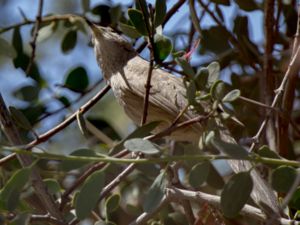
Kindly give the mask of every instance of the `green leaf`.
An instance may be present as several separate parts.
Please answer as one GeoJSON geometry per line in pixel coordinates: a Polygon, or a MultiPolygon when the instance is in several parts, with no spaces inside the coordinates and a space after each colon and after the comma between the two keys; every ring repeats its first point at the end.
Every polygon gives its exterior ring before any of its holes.
{"type": "Polygon", "coordinates": [[[13,46],[17,53],[18,54],[22,54],[23,52],[23,43],[22,38],[19,27],[17,27],[14,29],[12,41],[13,46]]]}
{"type": "Polygon", "coordinates": [[[200,186],[207,180],[210,169],[210,167],[211,167],[209,162],[201,162],[203,163],[199,163],[192,167],[192,168],[189,175],[189,182],[192,187],[196,188],[200,186]]]}
{"type": "Polygon", "coordinates": [[[239,7],[241,9],[249,12],[252,11],[259,9],[259,8],[255,1],[253,0],[246,0],[248,1],[242,0],[234,0],[235,2],[239,7]]]}
{"type": "Polygon", "coordinates": [[[197,72],[194,78],[195,83],[197,88],[197,90],[204,90],[206,86],[209,74],[209,70],[206,68],[200,68],[197,72]]]}
{"type": "Polygon", "coordinates": [[[166,7],[166,1],[164,0],[156,0],[155,8],[154,21],[154,26],[157,27],[163,23],[166,13],[167,8],[166,7]]]}
{"type": "Polygon", "coordinates": [[[233,218],[237,216],[241,210],[248,200],[250,196],[253,186],[253,182],[251,177],[250,172],[242,172],[232,176],[232,178],[226,183],[224,188],[221,194],[221,209],[226,217],[233,218]]]}
{"type": "Polygon", "coordinates": [[[276,190],[278,192],[288,193],[295,180],[297,175],[297,171],[295,168],[287,166],[280,166],[272,172],[271,180],[271,184],[275,191],[276,190]]]}
{"type": "Polygon", "coordinates": [[[208,81],[208,85],[210,86],[216,82],[218,79],[219,81],[220,71],[220,66],[218,62],[211,62],[213,63],[209,64],[207,68],[209,72],[208,81]]]}
{"type": "Polygon", "coordinates": [[[113,212],[119,207],[120,203],[120,196],[119,194],[115,194],[111,196],[110,196],[106,199],[105,204],[106,213],[107,215],[113,212]]]}
{"type": "Polygon", "coordinates": [[[170,39],[162,35],[156,34],[155,33],[154,40],[154,49],[155,59],[157,59],[161,61],[163,61],[168,57],[172,50],[172,43],[170,39]]]}
{"type": "Polygon", "coordinates": [[[0,55],[2,55],[7,56],[11,58],[15,58],[17,55],[17,53],[14,47],[9,44],[9,42],[8,42],[4,39],[0,37],[0,55]]]}
{"type": "Polygon", "coordinates": [[[222,100],[222,102],[232,102],[239,98],[241,94],[240,90],[236,89],[234,90],[233,90],[226,94],[222,100]]]}
{"type": "Polygon", "coordinates": [[[125,148],[126,148],[130,151],[135,152],[141,152],[145,154],[156,154],[160,152],[160,151],[153,143],[148,140],[145,140],[141,138],[135,138],[127,140],[126,140],[124,144],[125,148]]]}
{"type": "Polygon", "coordinates": [[[0,196],[0,202],[1,202],[6,206],[7,210],[12,211],[18,206],[20,194],[23,188],[28,181],[31,173],[31,169],[30,167],[26,167],[16,171],[10,178],[6,183],[4,187],[1,189],[0,196]]]}
{"type": "Polygon", "coordinates": [[[68,75],[67,76],[64,86],[75,92],[82,92],[87,88],[89,84],[89,80],[88,75],[85,69],[86,68],[84,68],[80,66],[70,71],[68,75]]]}
{"type": "Polygon", "coordinates": [[[163,171],[157,176],[147,193],[146,197],[143,203],[143,208],[145,212],[152,212],[159,204],[163,198],[164,194],[164,191],[167,185],[166,174],[165,176],[165,171],[163,171]]]}
{"type": "Polygon", "coordinates": [[[25,101],[27,101],[29,102],[37,100],[39,96],[40,90],[41,89],[37,86],[33,85],[28,85],[23,87],[22,87],[14,92],[14,96],[25,101]]]}
{"type": "Polygon", "coordinates": [[[60,185],[56,179],[52,179],[48,178],[49,179],[45,179],[43,180],[46,185],[47,189],[48,190],[50,194],[56,194],[61,192],[61,188],[60,185]]]}
{"type": "Polygon", "coordinates": [[[230,0],[211,0],[211,2],[215,2],[214,3],[228,6],[230,5],[230,0]]]}
{"type": "Polygon", "coordinates": [[[77,31],[73,30],[69,30],[71,31],[67,32],[63,39],[61,46],[61,48],[63,52],[63,53],[67,53],[73,49],[76,45],[77,39],[77,31]]]}
{"type": "Polygon", "coordinates": [[[186,96],[188,101],[190,105],[194,105],[196,101],[195,102],[196,94],[196,86],[194,81],[192,80],[189,84],[186,91],[186,96]]]}
{"type": "Polygon", "coordinates": [[[218,190],[218,189],[222,189],[225,184],[223,178],[216,169],[211,162],[208,163],[210,164],[209,173],[206,181],[208,185],[218,190]]]}
{"type": "Polygon", "coordinates": [[[232,143],[228,143],[223,141],[217,137],[215,137],[211,139],[210,144],[219,151],[226,154],[235,159],[245,159],[247,158],[249,154],[247,150],[241,146],[237,144],[232,143]]]}
{"type": "Polygon", "coordinates": [[[129,37],[134,39],[140,37],[141,35],[136,29],[136,28],[127,24],[121,23],[119,23],[119,26],[122,32],[129,37]]]}
{"type": "Polygon", "coordinates": [[[179,66],[180,65],[182,67],[183,71],[187,76],[191,78],[195,76],[195,74],[194,70],[191,66],[187,61],[187,60],[182,57],[178,58],[175,59],[175,60],[179,66]]]}
{"type": "Polygon", "coordinates": [[[117,152],[121,151],[124,147],[124,142],[127,140],[135,138],[141,138],[145,137],[145,136],[150,134],[150,132],[154,130],[160,123],[159,121],[155,121],[144,125],[138,128],[121,141],[113,148],[110,150],[109,154],[111,155],[116,153],[117,152]]]}
{"type": "Polygon", "coordinates": [[[54,32],[55,27],[57,26],[56,23],[57,22],[52,22],[48,25],[44,26],[39,30],[37,38],[37,42],[42,42],[48,39],[54,32]]]}
{"type": "Polygon", "coordinates": [[[76,214],[79,220],[82,220],[89,216],[92,210],[96,207],[99,197],[100,194],[105,184],[104,173],[103,171],[98,171],[96,172],[95,172],[87,178],[82,187],[79,193],[76,198],[75,203],[75,208],[76,214]]]}
{"type": "MultiPolygon", "coordinates": [[[[85,161],[81,161],[80,159],[76,160],[63,160],[61,164],[60,163],[60,168],[65,171],[69,171],[71,170],[78,169],[88,164],[90,164],[89,163],[85,161]]],[[[69,155],[74,156],[78,156],[93,157],[97,157],[97,155],[95,152],[95,151],[88,149],[79,149],[77,150],[76,150],[69,155]]]]}
{"type": "Polygon", "coordinates": [[[32,126],[29,121],[23,113],[19,110],[12,106],[11,107],[10,105],[9,110],[11,114],[13,119],[14,119],[18,126],[19,126],[26,130],[31,130],[32,128],[32,126]]]}
{"type": "Polygon", "coordinates": [[[138,10],[134,9],[128,9],[128,15],[132,24],[133,24],[136,29],[141,35],[146,36],[148,35],[148,33],[145,22],[142,12],[138,10]]]}
{"type": "Polygon", "coordinates": [[[217,80],[216,82],[212,84],[210,91],[210,93],[214,100],[216,100],[221,101],[224,96],[225,86],[224,82],[220,80],[217,80]]]}

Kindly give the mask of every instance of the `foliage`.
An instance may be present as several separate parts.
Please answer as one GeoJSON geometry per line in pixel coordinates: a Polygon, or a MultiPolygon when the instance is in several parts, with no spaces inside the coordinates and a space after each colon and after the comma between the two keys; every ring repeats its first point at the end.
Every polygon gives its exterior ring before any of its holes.
{"type": "MultiPolygon", "coordinates": [[[[289,218],[297,221],[300,208],[299,193],[299,118],[299,65],[290,60],[299,49],[296,1],[277,1],[239,0],[185,1],[174,1],[156,0],[153,5],[144,0],[136,0],[130,6],[97,2],[92,6],[89,0],[82,0],[80,9],[70,9],[76,16],[68,14],[42,14],[31,20],[20,10],[24,21],[8,27],[1,23],[0,36],[0,63],[14,66],[13,71],[21,71],[26,82],[7,93],[1,93],[16,100],[8,103],[13,125],[2,122],[3,127],[16,126],[24,144],[10,142],[5,128],[1,135],[1,157],[0,224],[28,224],[35,222],[42,224],[77,224],[83,221],[92,224],[141,224],[146,221],[150,224],[211,224],[222,223],[246,224],[240,221],[253,221],[259,225],[268,217],[277,217],[263,207],[252,199],[256,181],[250,175],[259,168],[264,171],[270,189],[278,194],[278,208],[281,197],[289,212],[289,218]],[[186,126],[187,118],[179,118],[162,133],[157,133],[157,128],[164,123],[164,119],[138,127],[130,134],[122,132],[131,129],[119,108],[114,108],[111,96],[103,99],[99,89],[106,93],[100,77],[94,79],[92,70],[84,64],[72,66],[66,65],[53,71],[59,72],[53,80],[45,68],[47,52],[57,47],[61,50],[58,58],[69,57],[73,60],[93,61],[81,53],[84,49],[92,52],[92,46],[88,43],[89,29],[83,17],[87,17],[98,25],[110,26],[126,37],[131,44],[153,63],[153,69],[160,68],[182,77],[189,109],[196,115],[189,123],[201,123],[204,131],[197,143],[172,143],[164,139],[180,126],[186,126]],[[33,200],[38,196],[31,186],[39,182],[33,179],[37,170],[46,189],[59,209],[62,218],[52,218],[46,213],[48,205],[43,202],[36,205],[33,200]],[[227,165],[218,165],[219,160],[241,160],[250,161],[252,167],[235,174],[227,171],[227,165]],[[254,21],[264,32],[264,42],[252,36],[253,17],[261,13],[264,18],[254,21]],[[6,156],[13,153],[31,156],[35,161],[30,167],[6,156]],[[185,28],[174,23],[178,18],[185,24],[192,24],[185,28]],[[65,127],[77,119],[79,127],[73,126],[69,130],[65,127]],[[260,214],[244,211],[251,207],[259,210],[260,214]],[[83,114],[99,101],[90,114],[83,114]],[[181,8],[185,8],[188,12],[183,19],[181,8]],[[66,112],[79,109],[70,117],[66,112]],[[198,200],[203,193],[210,198],[198,200]],[[230,9],[235,9],[236,13],[228,16],[230,9]],[[59,117],[59,126],[54,126],[58,121],[52,115],[59,117]],[[224,133],[232,142],[224,141],[224,133]],[[40,150],[34,146],[44,143],[40,150]],[[288,83],[284,77],[289,74],[288,83]],[[296,44],[292,52],[294,39],[296,44]],[[212,216],[214,222],[208,221],[212,216]],[[91,96],[97,92],[96,98],[91,96]]],[[[17,7],[12,1],[5,4],[17,7]]],[[[44,10],[39,0],[39,9],[44,10]]]]}

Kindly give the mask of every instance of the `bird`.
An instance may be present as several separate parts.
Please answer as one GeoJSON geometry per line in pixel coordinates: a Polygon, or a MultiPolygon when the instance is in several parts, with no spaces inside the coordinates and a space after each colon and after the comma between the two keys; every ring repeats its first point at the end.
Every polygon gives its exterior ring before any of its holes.
{"type": "MultiPolygon", "coordinates": [[[[110,27],[105,27],[99,26],[86,19],[86,21],[91,30],[94,47],[95,56],[104,78],[111,87],[115,97],[118,102],[123,108],[125,112],[134,123],[138,125],[143,114],[143,101],[146,89],[145,86],[148,74],[149,66],[149,61],[143,59],[128,41],[110,27]]],[[[160,68],[154,68],[152,72],[151,87],[149,97],[149,105],[148,110],[147,123],[154,121],[162,121],[154,132],[158,132],[170,126],[176,117],[187,107],[188,103],[186,96],[186,89],[183,82],[183,78],[174,75],[160,68]]],[[[251,196],[255,203],[261,207],[265,212],[270,213],[270,208],[275,214],[279,214],[279,207],[274,193],[268,184],[259,174],[255,169],[251,171],[251,175],[254,182],[254,187],[251,196]]],[[[185,141],[197,143],[204,130],[204,126],[200,123],[195,123],[190,126],[177,130],[169,136],[170,138],[177,141],[185,141]]],[[[249,161],[234,160],[227,161],[235,173],[251,170],[253,166],[249,161]]],[[[181,117],[181,121],[186,121],[196,117],[197,113],[188,108],[181,117]]],[[[224,140],[228,142],[234,142],[230,136],[222,131],[224,140]]]]}

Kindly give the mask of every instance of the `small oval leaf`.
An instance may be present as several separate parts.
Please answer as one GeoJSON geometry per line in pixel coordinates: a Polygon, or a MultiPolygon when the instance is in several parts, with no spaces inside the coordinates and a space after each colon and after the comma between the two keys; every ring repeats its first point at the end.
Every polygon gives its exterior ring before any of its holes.
{"type": "Polygon", "coordinates": [[[128,9],[128,15],[132,24],[133,24],[137,31],[142,35],[147,36],[148,34],[148,30],[147,32],[146,26],[142,12],[140,10],[132,9],[128,9]]]}
{"type": "Polygon", "coordinates": [[[168,57],[172,50],[172,45],[171,40],[164,36],[163,35],[155,34],[154,39],[154,53],[155,59],[160,60],[158,61],[163,61],[168,57]]]}
{"type": "Polygon", "coordinates": [[[140,37],[141,35],[136,29],[136,28],[127,24],[121,23],[119,23],[120,30],[126,35],[129,37],[134,39],[140,37]]]}
{"type": "Polygon", "coordinates": [[[209,174],[210,168],[210,163],[208,162],[201,162],[203,163],[199,163],[192,167],[192,168],[189,175],[189,182],[192,187],[196,188],[202,185],[207,179],[209,174]]]}
{"type": "Polygon", "coordinates": [[[95,172],[91,175],[87,179],[82,186],[82,187],[76,198],[75,204],[75,208],[76,214],[79,220],[85,219],[91,212],[96,206],[97,202],[98,202],[99,196],[103,188],[105,181],[104,176],[104,172],[102,171],[99,171],[95,172]]]}
{"type": "Polygon", "coordinates": [[[126,141],[125,141],[124,145],[129,151],[136,152],[141,152],[145,154],[156,154],[160,152],[158,148],[151,142],[147,140],[145,140],[141,138],[133,138],[135,139],[130,139],[126,141]]]}
{"type": "Polygon", "coordinates": [[[145,212],[152,212],[159,204],[163,198],[164,194],[164,191],[167,185],[167,181],[165,177],[166,176],[164,171],[160,173],[156,178],[148,191],[147,195],[143,203],[143,208],[145,212]]]}
{"type": "Polygon", "coordinates": [[[239,98],[239,97],[241,94],[240,90],[236,89],[234,90],[233,90],[226,94],[222,100],[222,102],[232,102],[239,98]]]}
{"type": "Polygon", "coordinates": [[[280,192],[286,193],[289,191],[295,180],[297,175],[297,170],[292,167],[286,166],[280,166],[272,172],[271,180],[271,184],[275,191],[280,192]]]}
{"type": "Polygon", "coordinates": [[[118,194],[114,194],[116,195],[109,196],[105,202],[106,215],[107,214],[114,212],[119,206],[120,204],[120,195],[118,194]]]}
{"type": "Polygon", "coordinates": [[[61,46],[61,48],[63,52],[63,53],[67,53],[73,49],[76,45],[77,39],[77,31],[73,30],[72,30],[68,32],[67,32],[63,39],[61,46]]]}
{"type": "Polygon", "coordinates": [[[88,75],[84,67],[78,67],[69,72],[69,73],[67,76],[64,86],[75,92],[84,92],[84,90],[88,87],[89,83],[89,80],[88,75]]]}
{"type": "Polygon", "coordinates": [[[218,62],[212,62],[212,63],[208,65],[207,69],[209,70],[208,83],[209,87],[210,86],[216,82],[218,79],[219,81],[220,67],[220,66],[218,62]]]}
{"type": "Polygon", "coordinates": [[[226,183],[224,188],[221,194],[221,208],[223,212],[226,217],[233,218],[237,216],[241,210],[248,200],[250,196],[253,186],[253,182],[251,177],[250,172],[242,172],[232,176],[232,178],[226,183]]]}

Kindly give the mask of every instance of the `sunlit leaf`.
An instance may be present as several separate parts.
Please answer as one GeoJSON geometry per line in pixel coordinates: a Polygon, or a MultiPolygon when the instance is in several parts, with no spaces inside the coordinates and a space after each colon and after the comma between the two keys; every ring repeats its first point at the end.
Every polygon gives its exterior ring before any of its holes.
{"type": "Polygon", "coordinates": [[[156,154],[160,152],[160,151],[153,143],[148,140],[145,140],[141,138],[134,138],[125,141],[124,145],[129,151],[136,152],[141,152],[145,154],[156,154]]]}
{"type": "Polygon", "coordinates": [[[213,63],[209,64],[207,68],[209,72],[208,81],[208,85],[212,85],[213,84],[218,80],[219,80],[220,71],[220,67],[219,63],[215,62],[211,62],[213,63]]]}
{"type": "Polygon", "coordinates": [[[236,89],[234,90],[233,90],[226,94],[222,100],[222,102],[232,102],[239,98],[239,97],[241,94],[240,90],[236,89]]]}
{"type": "Polygon", "coordinates": [[[135,38],[133,39],[140,37],[141,35],[136,29],[136,28],[127,24],[121,23],[119,23],[120,28],[122,32],[126,35],[131,38],[135,38]]]}
{"type": "Polygon", "coordinates": [[[154,37],[154,50],[155,58],[161,61],[163,61],[168,57],[172,50],[172,44],[170,39],[162,35],[156,34],[154,37]]]}

